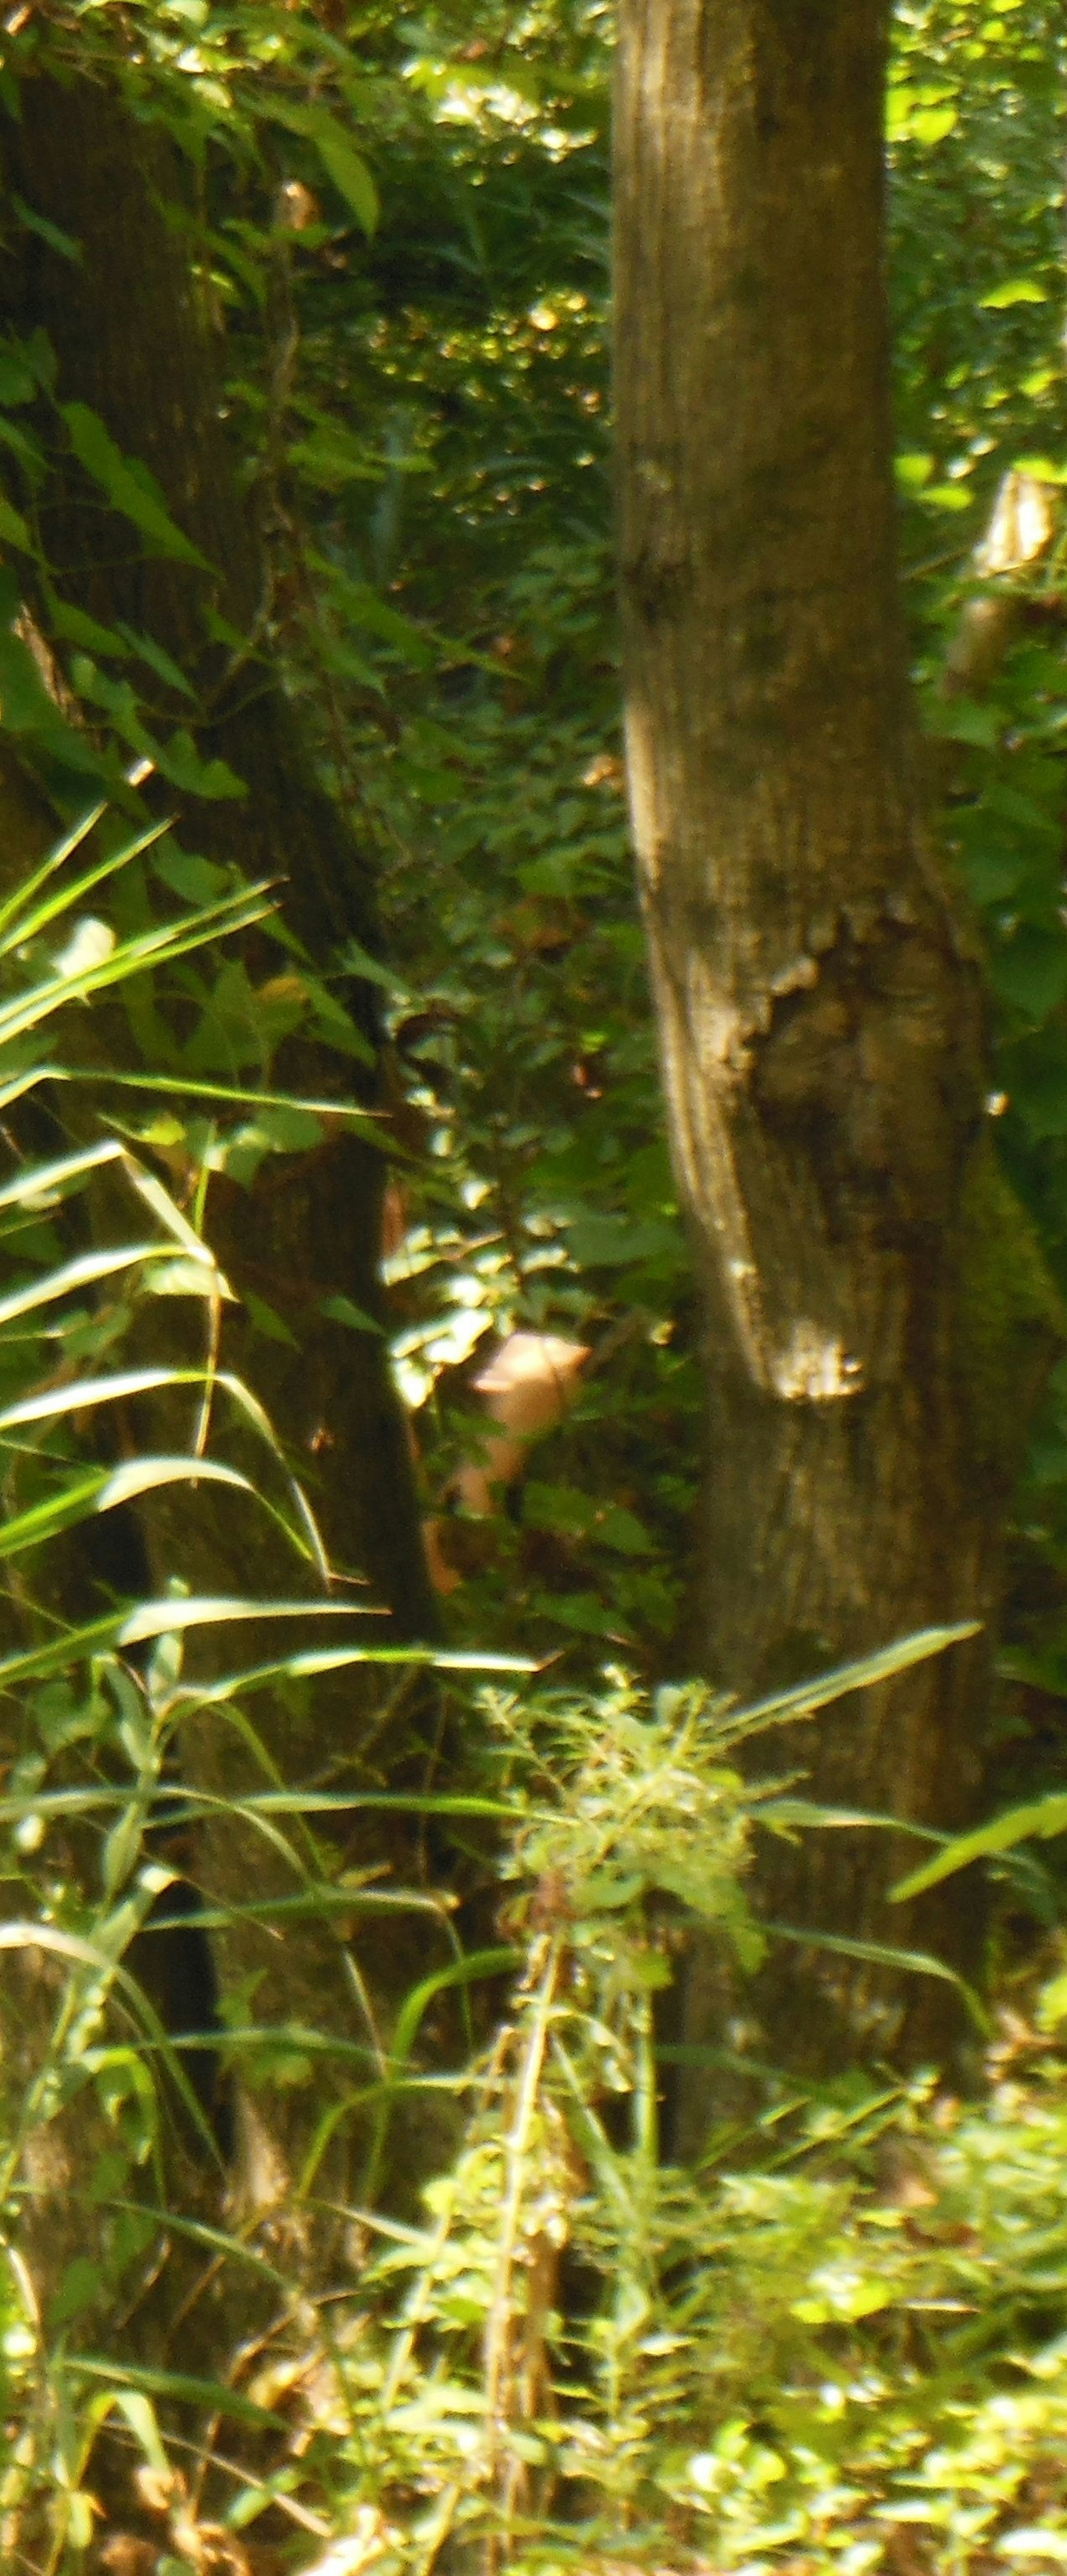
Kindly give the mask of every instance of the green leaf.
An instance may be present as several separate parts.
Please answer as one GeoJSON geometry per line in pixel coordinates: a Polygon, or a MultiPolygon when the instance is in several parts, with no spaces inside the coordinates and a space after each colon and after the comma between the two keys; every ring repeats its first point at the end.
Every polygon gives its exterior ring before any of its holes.
{"type": "Polygon", "coordinates": [[[1067,462],[1053,460],[1044,454],[1017,456],[1013,461],[1013,470],[1030,477],[1039,482],[1046,482],[1054,486],[1063,486],[1067,481],[1067,462]]]}
{"type": "Polygon", "coordinates": [[[980,300],[981,309],[999,310],[1022,304],[1042,304],[1049,300],[1049,289],[1031,276],[1027,275],[1007,281],[986,293],[980,300]]]}
{"type": "Polygon", "coordinates": [[[377,227],[379,209],[377,193],[371,173],[339,121],[325,108],[317,105],[304,106],[276,100],[266,103],[266,112],[277,122],[312,142],[330,179],[355,215],[369,239],[377,227]]]}
{"type": "Polygon", "coordinates": [[[958,121],[958,113],[954,105],[916,110],[910,117],[906,131],[911,139],[923,144],[932,145],[941,140],[954,129],[958,121]]]}
{"type": "Polygon", "coordinates": [[[1037,1021],[1044,1021],[1067,993],[1067,931],[1047,929],[1023,921],[1010,940],[992,950],[989,973],[996,993],[1037,1021]]]}
{"type": "Polygon", "coordinates": [[[144,1603],[120,1622],[116,1643],[123,1647],[172,1633],[183,1634],[189,1629],[207,1625],[223,1625],[259,1619],[341,1617],[370,1615],[362,1604],[326,1600],[257,1601],[225,1596],[199,1596],[144,1603]]]}
{"type": "Polygon", "coordinates": [[[50,629],[62,640],[71,642],[92,655],[108,655],[122,659],[128,658],[130,647],[119,633],[102,625],[85,611],[71,603],[52,598],[49,602],[50,629]]]}
{"type": "Polygon", "coordinates": [[[986,2034],[989,2028],[988,2018],[980,2002],[961,1977],[933,1954],[825,1932],[815,1928],[791,1926],[762,1920],[761,1929],[772,1939],[779,1939],[884,1966],[894,1971],[928,1976],[953,1985],[961,1996],[976,2027],[986,2034]]]}
{"type": "Polygon", "coordinates": [[[324,1317],[338,1322],[357,1332],[369,1333],[383,1338],[385,1329],[381,1323],[367,1313],[344,1294],[339,1294],[320,1301],[319,1311],[324,1317]]]}
{"type": "Polygon", "coordinates": [[[373,2130],[363,2188],[363,2199],[372,2203],[378,2184],[392,2106],[390,2095],[399,2089],[398,2080],[406,2070],[426,2010],[439,1995],[484,1979],[502,1976],[521,1964],[521,1954],[509,1947],[497,1947],[466,1953],[461,1959],[431,1974],[410,1990],[398,2015],[389,2051],[389,2085],[381,2102],[373,2130]]]}
{"type": "Polygon", "coordinates": [[[657,1219],[637,1221],[626,1215],[584,1210],[565,1220],[570,1248],[574,1259],[581,1267],[618,1267],[677,1254],[678,1238],[674,1228],[664,1221],[657,1219]]]}
{"type": "Polygon", "coordinates": [[[121,632],[128,648],[147,664],[164,683],[195,703],[196,693],[180,668],[170,655],[150,637],[140,634],[123,624],[121,632]]]}
{"type": "Polygon", "coordinates": [[[873,1686],[980,1633],[982,1622],[970,1621],[951,1626],[929,1628],[847,1665],[836,1667],[817,1679],[729,1713],[723,1731],[730,1738],[817,1711],[856,1690],[873,1686]]]}
{"type": "Polygon", "coordinates": [[[34,400],[38,390],[37,380],[32,369],[27,365],[16,344],[14,348],[0,349],[0,406],[17,406],[34,400]]]}
{"type": "Polygon", "coordinates": [[[104,2277],[102,2266],[87,2256],[80,2255],[74,2257],[64,2270],[56,2292],[49,2305],[49,2322],[54,2327],[62,2324],[91,2306],[102,2288],[104,2277]]]}
{"type": "Polygon", "coordinates": [[[16,193],[12,191],[9,202],[20,221],[60,256],[75,264],[82,264],[83,250],[80,242],[31,207],[16,193]]]}
{"type": "Polygon", "coordinates": [[[128,1461],[109,1473],[101,1484],[94,1507],[99,1514],[142,1495],[179,1482],[223,1484],[251,1494],[257,1490],[249,1478],[226,1464],[186,1454],[175,1456],[144,1456],[128,1461]]]}
{"type": "Polygon", "coordinates": [[[34,554],[37,550],[35,542],[21,514],[4,496],[0,494],[0,542],[6,543],[23,552],[34,554]]]}
{"type": "Polygon", "coordinates": [[[77,1256],[57,1270],[38,1276],[0,1300],[0,1326],[114,1274],[170,1254],[170,1247],[147,1242],[77,1256]]]}
{"type": "Polygon", "coordinates": [[[393,995],[398,989],[397,974],[377,959],[352,936],[338,953],[337,964],[347,973],[363,981],[373,983],[393,995]]]}
{"type": "Polygon", "coordinates": [[[145,2458],[158,2475],[169,2479],[169,2465],[150,2398],[142,2392],[123,2387],[117,2392],[116,2403],[139,2443],[145,2458]]]}
{"type": "Polygon", "coordinates": [[[206,572],[211,568],[201,553],[183,534],[170,515],[161,491],[146,467],[122,454],[97,413],[80,401],[59,406],[74,453],[87,472],[105,490],[114,508],[136,525],[152,547],[162,555],[189,563],[206,572]]]}
{"type": "Polygon", "coordinates": [[[894,469],[897,481],[901,488],[906,491],[918,490],[928,483],[934,470],[935,460],[930,453],[904,452],[897,455],[894,461],[894,469]]]}
{"type": "Polygon", "coordinates": [[[980,703],[961,696],[953,699],[928,701],[923,709],[925,730],[938,739],[955,740],[985,748],[997,745],[1004,727],[1003,713],[994,705],[980,703]]]}
{"type": "Polygon", "coordinates": [[[106,766],[85,735],[68,722],[49,695],[28,646],[11,629],[9,618],[19,612],[17,597],[9,603],[0,597],[0,721],[6,731],[27,736],[31,750],[37,749],[77,771],[89,773],[98,783],[106,766]]]}
{"type": "Polygon", "coordinates": [[[64,2356],[60,2366],[63,2376],[97,2378],[118,2389],[134,2386],[208,2410],[209,2415],[238,2420],[253,2426],[270,2429],[276,2421],[275,2416],[223,2383],[161,2368],[155,2369],[128,2361],[114,2361],[94,2355],[72,2354],[64,2356]]]}
{"type": "Polygon", "coordinates": [[[330,178],[357,218],[368,238],[372,237],[377,227],[379,212],[377,190],[367,164],[347,139],[342,128],[331,119],[325,120],[314,138],[323,164],[330,178]]]}
{"type": "Polygon", "coordinates": [[[270,1304],[253,1292],[246,1290],[243,1296],[243,1301],[254,1331],[265,1337],[299,1350],[300,1342],[270,1304]]]}
{"type": "Polygon", "coordinates": [[[248,794],[247,784],[220,758],[202,760],[188,731],[181,728],[155,749],[156,764],[163,777],[183,791],[206,799],[243,798],[248,794]]]}
{"type": "Polygon", "coordinates": [[[222,893],[227,883],[227,872],[215,862],[181,850],[168,836],[157,847],[152,863],[153,873],[184,901],[193,905],[214,900],[222,893]]]}
{"type": "MultiPolygon", "coordinates": [[[[380,467],[369,460],[364,443],[340,424],[321,427],[310,436],[292,441],[287,451],[289,463],[317,488],[337,492],[353,481],[380,481],[380,467]]],[[[334,655],[347,669],[348,675],[362,680],[380,692],[382,687],[380,676],[364,661],[349,649],[346,655],[334,655]]]]}
{"type": "Polygon", "coordinates": [[[890,1893],[892,1902],[905,1902],[967,1866],[974,1860],[996,1855],[1032,1838],[1050,1839],[1067,1830],[1067,1793],[1057,1792],[1015,1808],[970,1833],[953,1838],[934,1857],[894,1886],[890,1893]]]}

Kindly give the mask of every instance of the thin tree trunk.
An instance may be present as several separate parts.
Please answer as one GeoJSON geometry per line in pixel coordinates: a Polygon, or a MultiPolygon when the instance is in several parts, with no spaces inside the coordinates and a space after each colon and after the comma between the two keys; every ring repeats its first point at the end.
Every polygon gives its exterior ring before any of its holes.
{"type": "MultiPolygon", "coordinates": [[[[708,1476],[696,1634],[703,1667],[733,1692],[761,1692],[933,1622],[995,1616],[1004,1466],[977,1430],[959,1348],[974,1190],[1001,1212],[998,1184],[984,1185],[982,1013],[978,978],[930,849],[915,758],[896,564],[883,229],[882,108],[888,0],[623,0],[617,113],[616,362],[627,737],[631,801],[674,1152],[707,1301],[708,1476]]],[[[812,1796],[942,1825],[964,1815],[975,1795],[987,1641],[834,1708],[771,1755],[808,1769],[812,1796]]],[[[758,2052],[812,2068],[862,2052],[938,2053],[954,2033],[953,1989],[929,1979],[900,1980],[836,1952],[783,1947],[761,1992],[758,2052]]],[[[882,1902],[894,1850],[865,1834],[820,1831],[764,1869],[770,1913],[866,1941],[932,1940],[957,1958],[974,1937],[959,1900],[909,1921],[882,1902]]]]}

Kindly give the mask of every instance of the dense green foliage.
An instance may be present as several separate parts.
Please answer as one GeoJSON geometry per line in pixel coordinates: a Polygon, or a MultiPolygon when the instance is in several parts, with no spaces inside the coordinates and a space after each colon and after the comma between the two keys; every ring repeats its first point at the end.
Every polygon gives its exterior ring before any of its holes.
{"type": "MultiPolygon", "coordinates": [[[[149,472],[63,384],[40,331],[0,348],[0,695],[5,743],[66,834],[35,873],[7,854],[0,912],[0,1220],[11,1264],[0,1307],[0,1409],[9,1618],[0,1681],[22,1729],[3,1787],[9,2011],[0,2184],[4,2371],[0,2550],[28,2568],[296,2570],[697,2567],[980,2572],[1067,2556],[1064,1987],[1057,1887],[1018,1847],[1063,1832],[1062,1755],[1045,1722],[1067,1687],[1067,1363],[1054,1375],[1023,1472],[999,1728],[1029,1803],[915,1876],[994,1856],[1049,1941],[1002,2005],[983,2102],[847,2071],[821,2095],[766,2077],[684,2172],[662,2152],[672,1974],[692,1921],[711,1925],[732,1975],[762,1954],[744,1883],[755,1834],[826,1830],[788,1776],[747,1787],[734,1763],[742,1735],[823,1703],[834,1680],[756,1717],[662,1686],[683,1589],[698,1448],[697,1322],[661,1126],[619,764],[606,351],[608,15],[596,0],[424,11],[178,0],[84,6],[9,11],[0,86],[6,117],[39,67],[111,82],[181,148],[188,271],[226,372],[226,411],[270,573],[252,633],[204,609],[204,647],[255,684],[279,656],[327,781],[374,855],[387,941],[316,975],[237,873],[199,855],[197,815],[246,786],[211,750],[211,695],[144,631],[87,617],[49,554],[53,475],[78,469],[126,547],[181,564],[194,550],[149,472]],[[552,1652],[559,1687],[449,1702],[430,1752],[415,1725],[354,1791],[280,1779],[256,1731],[256,1692],[376,1657],[322,1637],[250,1669],[238,1646],[247,1604],[190,1598],[177,1560],[166,1597],[78,1619],[61,1588],[66,1533],[168,1485],[222,1485],[283,1530],[300,1617],[324,1619],[323,1550],[302,1486],[249,1387],[216,1365],[226,1285],[209,1250],[215,1175],[248,1188],[271,1156],[315,1149],[339,1105],[296,1096],[277,1059],[298,1030],[364,1073],[368,1047],[334,987],[355,970],[381,995],[389,1044],[385,1120],[372,1130],[396,1158],[387,1275],[396,1366],[452,1591],[438,1669],[552,1652]],[[142,1961],[185,1883],[167,1835],[211,1806],[181,1775],[180,1725],[204,1709],[240,1737],[260,1781],[234,1812],[289,1873],[264,1920],[347,1925],[362,2015],[283,2217],[184,2195],[187,2158],[221,2162],[200,2059],[221,2030],[167,2032],[142,1961]],[[589,1351],[577,1401],[496,1514],[457,1510],[457,1474],[485,1440],[473,1381],[495,1336],[544,1331],[589,1351]],[[268,2324],[224,2323],[208,2376],[180,2366],[205,2281],[194,2275],[163,2358],[129,2355],[175,2245],[212,2280],[251,2282],[268,2324]],[[387,1882],[340,1868],[325,1821],[361,1803],[427,1820],[426,1849],[387,1882]],[[98,1455],[90,1421],[130,1393],[188,1388],[187,1436],[175,1454],[98,1455]],[[364,1946],[413,1914],[436,1945],[383,2040],[357,1975],[364,1946]],[[44,2137],[85,2139],[43,2313],[34,2282],[44,2137]],[[318,2194],[334,2128],[348,2122],[366,2145],[360,2203],[326,2214],[318,2194]],[[454,2154],[430,2183],[405,2171],[412,2100],[454,2154]],[[230,1641],[234,1670],[189,1678],[182,1638],[207,1624],[230,1641]],[[204,1317],[198,1366],[177,1368],[160,1293],[204,1317]],[[326,2281],[308,2275],[307,2230],[341,2216],[326,2281]],[[139,799],[161,779],[177,820],[157,830],[139,799]],[[258,969],[224,939],[256,920],[258,969]],[[251,1432],[234,1466],[227,1409],[251,1432]],[[437,1744],[461,1747],[444,1787],[437,1744]]],[[[988,963],[997,1063],[996,1171],[1028,1213],[1026,1292],[981,1278],[975,1301],[1014,1296],[1023,1327],[1018,1377],[991,1397],[992,1440],[1013,1437],[1029,1317],[1067,1295],[1067,940],[1062,901],[1064,679],[1062,241],[1066,39],[1045,0],[901,0],[889,100],[902,544],[934,798],[988,963]],[[1036,489],[1041,541],[996,558],[978,553],[1006,475],[1036,489]],[[958,677],[978,607],[996,644],[958,677]]],[[[265,2023],[250,1992],[230,2004],[223,2052],[254,2100],[316,2091],[324,2034],[265,2023]]],[[[4,215],[69,259],[74,292],[81,248],[18,196],[4,215]]],[[[248,1301],[258,1345],[288,1333],[267,1301],[248,1301]]]]}

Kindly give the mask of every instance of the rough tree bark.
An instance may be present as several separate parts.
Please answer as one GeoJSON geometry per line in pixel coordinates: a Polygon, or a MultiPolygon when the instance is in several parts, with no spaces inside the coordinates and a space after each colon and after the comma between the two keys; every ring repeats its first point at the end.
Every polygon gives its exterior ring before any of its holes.
{"type": "MultiPolygon", "coordinates": [[[[627,739],[631,803],[673,1145],[707,1302],[708,1475],[696,1644],[705,1669],[735,1693],[760,1692],[934,1622],[995,1616],[1007,1461],[976,1415],[965,1329],[974,1246],[1003,1226],[1005,1201],[984,1129],[980,980],[932,851],[914,742],[896,558],[883,226],[882,108],[889,0],[622,0],[616,147],[616,369],[627,739]]],[[[974,1800],[986,1638],[836,1708],[774,1749],[807,1769],[813,1796],[943,1825],[961,1818],[974,1800]]],[[[761,2053],[811,2069],[866,2053],[938,2056],[956,2035],[953,1989],[814,1948],[779,1948],[761,2003],[761,2053]]],[[[773,1916],[870,1941],[920,1940],[958,1960],[973,1936],[960,1894],[907,1920],[883,1903],[894,1857],[882,1837],[822,1831],[764,1870],[773,1916]]],[[[1042,1295],[1010,1286],[1007,1323],[1033,1338],[1042,1295]]],[[[712,2037],[691,1995],[688,2037],[712,2037]]]]}

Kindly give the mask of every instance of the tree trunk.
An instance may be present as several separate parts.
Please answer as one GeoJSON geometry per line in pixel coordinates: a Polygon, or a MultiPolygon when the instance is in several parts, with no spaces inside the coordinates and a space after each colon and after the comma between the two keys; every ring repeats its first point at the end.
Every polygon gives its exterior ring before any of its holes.
{"type": "MultiPolygon", "coordinates": [[[[58,459],[40,501],[46,551],[58,593],[110,627],[123,618],[175,658],[212,711],[197,735],[201,756],[222,757],[249,787],[242,801],[197,802],[179,824],[186,844],[278,884],[282,913],[373,1049],[379,1041],[373,986],[336,980],[336,949],[353,934],[365,949],[378,946],[371,870],[342,817],[316,782],[268,645],[258,644],[229,682],[220,679],[229,654],[209,641],[204,611],[214,607],[244,636],[267,628],[268,571],[253,506],[240,494],[222,420],[218,371],[190,265],[184,168],[163,127],[141,122],[100,83],[29,77],[3,145],[8,181],[47,221],[81,245],[76,266],[37,232],[11,228],[0,273],[0,306],[16,333],[45,329],[57,354],[57,399],[91,404],[122,450],[149,465],[178,524],[213,570],[151,556],[70,460],[58,459]]],[[[339,1129],[311,1152],[267,1159],[250,1191],[213,1183],[206,1230],[237,1295],[249,1289],[276,1311],[291,1342],[259,1339],[240,1308],[227,1310],[221,1359],[256,1388],[309,1493],[334,1568],[369,1581],[365,1599],[386,1614],[348,1634],[371,1644],[433,1639],[438,1617],[422,1546],[410,1448],[381,1338],[324,1316],[322,1303],[341,1295],[384,1323],[378,1268],[384,1157],[339,1129]]],[[[265,1597],[314,1591],[262,1512],[215,1508],[209,1487],[188,1504],[156,1502],[144,1515],[152,1582],[180,1570],[198,1590],[265,1597]]],[[[368,2044],[360,1984],[339,1936],[327,1926],[275,1939],[261,1928],[221,1942],[227,1976],[256,1979],[256,2017],[314,2025],[368,2044]]],[[[369,1705],[350,1676],[316,1683],[313,1703],[260,1696],[251,1711],[272,1760],[287,1780],[351,1781],[369,1705]]],[[[267,1895],[271,1863],[263,1843],[229,1825],[205,1838],[199,1870],[213,1902],[267,1895]]],[[[343,1055],[291,1038],[274,1077],[304,1095],[374,1098],[374,1083],[343,1055]]],[[[218,1792],[263,1785],[234,1730],[197,1723],[187,1749],[194,1779],[218,1792]]],[[[362,1954],[362,1983],[393,1998],[425,1965],[425,1922],[406,1944],[403,1916],[390,1915],[387,1966],[362,1954]]],[[[278,2133],[292,2152],[322,2114],[326,2072],[278,2102],[278,2133]]],[[[239,1651],[250,1661],[278,1650],[278,1632],[245,1633],[239,1651]]],[[[277,951],[254,945],[246,953],[253,978],[277,972],[277,951]]],[[[146,1425],[151,1446],[187,1446],[188,1405],[177,1438],[146,1425]]],[[[170,722],[189,723],[188,703],[175,697],[170,722]]],[[[277,1892],[294,1892],[283,1870],[277,1892]]]]}
{"type": "MultiPolygon", "coordinates": [[[[883,232],[882,106],[889,0],[623,0],[617,114],[616,361],[627,741],[631,802],[673,1146],[707,1303],[708,1476],[696,1634],[703,1668],[734,1693],[762,1692],[935,1622],[995,1616],[1006,1465],[976,1421],[963,1346],[969,1241],[1002,1221],[1004,1198],[983,1133],[982,996],[924,825],[897,577],[883,232]]],[[[812,1797],[945,1826],[970,1812],[977,1776],[987,1637],[831,1709],[820,1721],[752,1748],[761,1768],[804,1766],[812,1797]]],[[[955,2031],[954,1989],[827,1950],[786,1946],[759,1992],[759,2053],[812,2070],[865,2053],[937,2056],[955,2031]]],[[[819,1830],[764,1868],[769,1914],[841,1937],[938,1946],[957,1962],[975,1936],[958,1897],[906,1919],[883,1902],[900,1845],[867,1834],[819,1830]]],[[[688,2038],[714,2037],[691,1998],[688,2038]]],[[[1011,1292],[1011,1325],[1026,1324],[1026,1294],[1011,1292]]]]}
{"type": "MultiPolygon", "coordinates": [[[[18,270],[8,261],[4,301],[15,327],[45,329],[58,356],[58,399],[90,403],[121,447],[151,467],[176,521],[213,567],[212,573],[146,553],[134,532],[106,511],[79,468],[57,469],[42,509],[49,561],[60,591],[109,625],[122,618],[163,646],[203,691],[212,715],[197,737],[203,756],[222,757],[249,786],[241,801],[197,802],[184,828],[210,856],[237,862],[250,878],[277,879],[283,914],[318,968],[336,977],[335,953],[348,936],[377,947],[372,869],[338,811],[314,779],[296,720],[264,646],[220,690],[219,671],[228,656],[208,641],[204,611],[212,606],[247,635],[263,626],[270,581],[253,505],[240,495],[221,417],[219,372],[190,266],[184,167],[163,128],[140,123],[100,85],[36,78],[23,82],[19,125],[9,127],[6,156],[13,184],[82,248],[76,267],[31,230],[19,233],[18,270]]],[[[242,1347],[239,1321],[230,1360],[259,1376],[277,1427],[306,1465],[336,1562],[367,1574],[400,1635],[426,1638],[437,1626],[418,1525],[409,1450],[380,1340],[322,1317],[321,1299],[340,1292],[377,1314],[383,1157],[341,1136],[311,1155],[271,1158],[250,1193],[226,1185],[212,1193],[212,1233],[236,1286],[257,1289],[291,1327],[300,1350],[272,1343],[266,1367],[242,1347]]],[[[289,1047],[294,1086],[351,1096],[354,1068],[343,1058],[304,1044],[289,1047]]],[[[379,1037],[373,988],[350,979],[341,996],[372,1047],[379,1037]]],[[[172,722],[189,722],[188,701],[174,700],[172,722]]]]}

